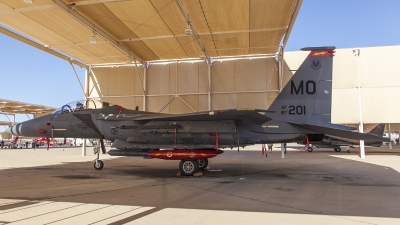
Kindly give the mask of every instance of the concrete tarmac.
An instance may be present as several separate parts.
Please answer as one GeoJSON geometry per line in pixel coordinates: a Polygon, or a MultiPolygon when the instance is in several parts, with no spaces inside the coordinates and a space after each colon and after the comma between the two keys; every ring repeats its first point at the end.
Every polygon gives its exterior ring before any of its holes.
{"type": "Polygon", "coordinates": [[[179,161],[172,161],[131,157],[113,157],[101,155],[105,163],[104,170],[98,171],[93,168],[94,155],[88,147],[88,156],[81,156],[81,148],[23,149],[0,149],[0,224],[170,224],[341,224],[400,224],[400,146],[395,146],[391,151],[386,145],[379,148],[366,147],[366,159],[359,159],[357,147],[348,154],[343,147],[341,152],[335,152],[331,149],[322,149],[314,148],[314,152],[306,152],[300,145],[290,144],[284,160],[279,149],[274,147],[273,152],[267,152],[268,157],[262,156],[260,144],[237,152],[237,149],[230,150],[210,160],[211,171],[205,171],[201,177],[177,177],[179,161]]]}

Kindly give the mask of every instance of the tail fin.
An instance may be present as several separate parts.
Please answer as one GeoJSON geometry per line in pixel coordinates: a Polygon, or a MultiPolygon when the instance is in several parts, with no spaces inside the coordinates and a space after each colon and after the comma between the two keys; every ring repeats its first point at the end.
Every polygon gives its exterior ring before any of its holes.
{"type": "Polygon", "coordinates": [[[385,123],[380,123],[382,124],[379,124],[368,132],[368,134],[374,135],[376,136],[383,137],[384,130],[385,126],[385,123]]]}
{"type": "Polygon", "coordinates": [[[331,119],[331,106],[332,84],[332,66],[335,46],[329,46],[327,47],[312,47],[300,49],[306,51],[311,51],[310,53],[296,72],[282,90],[268,110],[274,111],[280,114],[275,119],[283,121],[299,122],[303,123],[320,124],[330,123],[331,119]]]}

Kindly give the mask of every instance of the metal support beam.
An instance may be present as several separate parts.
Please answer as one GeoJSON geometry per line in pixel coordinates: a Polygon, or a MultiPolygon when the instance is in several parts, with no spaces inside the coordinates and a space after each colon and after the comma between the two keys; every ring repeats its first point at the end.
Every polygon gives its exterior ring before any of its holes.
{"type": "Polygon", "coordinates": [[[282,90],[283,82],[283,51],[282,54],[277,53],[279,54],[276,56],[278,60],[278,78],[279,92],[283,91],[282,90]]]}
{"type": "MultiPolygon", "coordinates": [[[[283,47],[287,45],[286,44],[287,42],[293,27],[296,20],[298,14],[300,10],[303,0],[297,0],[294,4],[294,6],[292,12],[292,16],[291,16],[287,31],[286,32],[284,38],[282,42],[282,45],[283,47]]],[[[283,50],[282,51],[283,53],[283,50]]]]}
{"type": "Polygon", "coordinates": [[[69,2],[70,7],[71,6],[82,6],[89,5],[100,4],[107,3],[118,2],[129,1],[133,1],[131,0],[83,0],[85,1],[69,2]]]}
{"type": "Polygon", "coordinates": [[[212,92],[211,88],[212,90],[211,81],[211,65],[207,64],[208,78],[208,109],[210,112],[212,108],[211,97],[211,90],[212,92]]]}
{"type": "Polygon", "coordinates": [[[192,32],[194,37],[195,37],[200,48],[202,52],[204,52],[205,55],[207,60],[210,58],[206,51],[206,50],[202,42],[198,33],[193,25],[193,24],[188,13],[181,0],[175,0],[176,3],[185,19],[188,24],[191,25],[192,32]]]}
{"type": "Polygon", "coordinates": [[[184,99],[179,96],[177,96],[180,100],[190,108],[193,112],[198,112],[190,106],[184,99]]]}
{"type": "MultiPolygon", "coordinates": [[[[89,67],[86,67],[85,74],[85,88],[84,93],[85,103],[88,98],[89,96],[89,75],[91,72],[89,67]]],[[[82,147],[82,156],[86,156],[87,149],[86,146],[86,140],[84,137],[82,147]]],[[[76,143],[76,138],[75,140],[75,145],[76,143]]]]}
{"type": "Polygon", "coordinates": [[[388,123],[388,131],[389,135],[388,133],[389,137],[389,149],[392,149],[391,134],[391,125],[392,124],[388,123]]]}
{"type": "Polygon", "coordinates": [[[86,156],[86,151],[87,150],[86,146],[87,148],[86,143],[86,138],[83,139],[82,150],[82,156],[86,156]]]}
{"type": "Polygon", "coordinates": [[[75,68],[71,62],[70,63],[70,64],[73,70],[77,80],[78,80],[79,84],[84,95],[85,97],[86,95],[86,94],[81,82],[77,73],[75,69],[75,68]]]}
{"type": "MultiPolygon", "coordinates": [[[[264,32],[273,31],[285,30],[288,28],[286,27],[282,27],[280,28],[258,29],[248,30],[237,30],[227,31],[217,32],[203,33],[199,33],[196,35],[201,36],[217,35],[226,34],[231,34],[250,33],[264,32]]],[[[149,37],[139,38],[121,39],[118,41],[122,42],[127,42],[142,41],[149,40],[166,39],[173,38],[186,37],[188,36],[183,34],[181,35],[169,35],[159,36],[149,37]]],[[[275,47],[280,47],[278,46],[272,46],[275,47]]]]}
{"type": "MultiPolygon", "coordinates": [[[[178,96],[197,95],[208,95],[208,92],[197,92],[195,93],[184,93],[174,94],[146,94],[146,97],[153,97],[170,96],[174,96],[174,97],[178,96]]],[[[278,92],[279,94],[279,90],[262,90],[260,91],[240,91],[220,92],[214,92],[210,93],[213,95],[216,94],[229,94],[248,93],[263,93],[278,92]]],[[[117,98],[136,97],[142,97],[144,96],[139,94],[137,95],[105,95],[101,96],[101,97],[108,98],[117,98]]],[[[90,97],[90,99],[95,99],[100,98],[100,97],[90,97]]]]}
{"type": "Polygon", "coordinates": [[[137,75],[139,79],[142,89],[143,96],[145,93],[145,87],[144,86],[141,78],[140,75],[137,62],[136,61],[135,59],[134,62],[136,69],[137,75]]]}
{"type": "Polygon", "coordinates": [[[85,87],[84,96],[85,100],[87,100],[89,96],[90,93],[89,92],[90,78],[91,68],[87,67],[85,70],[85,87]]]}
{"type": "Polygon", "coordinates": [[[159,113],[163,111],[175,98],[175,96],[169,100],[158,112],[159,113]]]}
{"type": "Polygon", "coordinates": [[[5,28],[1,26],[0,27],[0,33],[2,33],[10,37],[29,45],[38,49],[44,51],[64,60],[68,61],[81,67],[87,67],[87,65],[68,56],[52,49],[51,48],[33,41],[24,37],[5,28]]]}
{"type": "Polygon", "coordinates": [[[146,92],[147,88],[146,90],[147,75],[147,68],[148,67],[144,66],[144,86],[143,101],[143,111],[146,111],[146,92]]]}
{"type": "Polygon", "coordinates": [[[89,29],[96,32],[99,35],[109,42],[121,51],[129,56],[130,56],[136,59],[141,62],[145,61],[140,57],[131,51],[121,43],[116,40],[107,33],[90,21],[80,14],[69,5],[65,3],[61,0],[51,0],[52,2],[62,9],[69,15],[76,19],[76,20],[80,22],[89,29]]]}
{"type": "MultiPolygon", "coordinates": [[[[361,90],[361,77],[360,72],[359,61],[360,49],[353,49],[353,53],[355,56],[357,60],[357,64],[358,82],[358,88],[357,86],[358,92],[359,110],[359,133],[363,133],[363,128],[362,109],[361,90]]],[[[360,140],[359,144],[360,152],[360,158],[364,159],[365,157],[365,153],[364,140],[360,140]]]]}

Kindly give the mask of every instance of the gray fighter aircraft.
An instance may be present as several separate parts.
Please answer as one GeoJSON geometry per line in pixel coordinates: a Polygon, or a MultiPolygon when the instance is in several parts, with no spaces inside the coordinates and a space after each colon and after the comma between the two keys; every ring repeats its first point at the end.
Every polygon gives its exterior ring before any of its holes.
{"type": "MultiPolygon", "coordinates": [[[[353,145],[359,145],[359,140],[354,140],[347,138],[342,138],[334,136],[325,135],[321,135],[323,136],[319,138],[313,138],[311,134],[309,134],[301,141],[297,142],[297,143],[305,145],[308,152],[312,152],[313,150],[313,146],[317,147],[318,148],[333,148],[335,152],[341,152],[341,146],[348,146],[354,149],[353,145]],[[309,141],[310,138],[316,139],[321,141],[309,141]]],[[[384,123],[381,124],[379,124],[368,132],[368,133],[365,134],[372,135],[379,137],[383,137],[383,136],[385,125],[384,123]]],[[[384,143],[381,141],[365,141],[364,144],[368,146],[379,147],[384,143]]],[[[350,150],[346,151],[350,153],[350,150]]],[[[318,134],[316,135],[320,135],[322,134],[318,134]]]]}
{"type": "MultiPolygon", "coordinates": [[[[208,159],[224,152],[220,148],[243,147],[256,144],[279,143],[294,142],[306,134],[317,139],[309,141],[318,141],[319,134],[323,134],[358,140],[379,141],[387,141],[381,137],[353,132],[353,128],[330,123],[331,117],[332,66],[335,47],[311,47],[301,49],[310,53],[303,63],[268,109],[247,109],[249,108],[221,110],[176,115],[130,110],[117,105],[110,106],[106,102],[99,106],[93,101],[82,102],[65,105],[51,114],[14,125],[8,132],[20,136],[36,137],[83,138],[95,138],[113,141],[113,150],[107,151],[110,156],[143,156],[147,158],[157,158],[169,160],[180,160],[179,169],[183,175],[192,175],[200,169],[207,167],[208,159]]],[[[98,154],[93,166],[98,170],[102,169],[104,164],[98,154]]],[[[103,154],[106,152],[103,141],[100,141],[103,154]]]]}

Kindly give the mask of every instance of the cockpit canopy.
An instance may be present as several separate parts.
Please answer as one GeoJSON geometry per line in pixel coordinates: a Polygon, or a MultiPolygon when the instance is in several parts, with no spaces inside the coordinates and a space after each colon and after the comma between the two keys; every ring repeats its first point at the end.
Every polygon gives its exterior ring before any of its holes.
{"type": "Polygon", "coordinates": [[[74,112],[76,111],[90,109],[98,109],[102,108],[107,107],[110,105],[108,102],[104,102],[97,100],[79,100],[64,105],[53,112],[50,114],[57,114],[74,112]]]}

